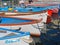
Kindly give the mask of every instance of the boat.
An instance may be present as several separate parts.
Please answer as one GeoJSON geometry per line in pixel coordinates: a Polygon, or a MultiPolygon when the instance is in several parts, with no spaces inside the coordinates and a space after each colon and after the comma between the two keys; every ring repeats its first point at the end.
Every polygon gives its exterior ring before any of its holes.
{"type": "MultiPolygon", "coordinates": [[[[51,15],[51,14],[49,14],[50,11],[48,10],[56,7],[50,7],[49,6],[45,8],[43,7],[41,8],[42,10],[40,10],[40,7],[37,8],[37,7],[34,7],[32,10],[34,11],[35,10],[36,12],[31,12],[30,10],[29,12],[16,12],[14,13],[14,12],[4,12],[4,13],[2,12],[3,14],[0,15],[1,18],[2,18],[3,22],[1,22],[0,27],[8,28],[8,29],[21,29],[21,31],[23,31],[23,32],[27,32],[27,31],[31,33],[31,35],[40,36],[40,32],[41,30],[39,29],[44,28],[44,23],[46,23],[47,22],[47,17],[48,17],[48,15],[51,15]],[[28,22],[18,22],[24,20],[28,22]],[[39,9],[38,11],[37,9],[39,9]],[[19,19],[18,21],[17,19],[19,19]],[[21,18],[22,20],[20,20],[21,18]],[[28,20],[30,20],[29,22],[28,20]],[[34,30],[34,32],[32,30],[34,30]],[[17,18],[17,17],[19,17],[17,18]],[[11,20],[9,21],[9,20],[11,20]],[[42,9],[43,8],[43,9],[42,9]],[[35,9],[36,9],[36,10],[35,9]],[[7,21],[8,21],[8,22],[7,21]],[[22,29],[21,29],[22,28],[22,29]]],[[[19,10],[20,8],[15,8],[19,10]]],[[[21,9],[24,11],[23,9],[26,9],[26,8],[21,9]]],[[[48,20],[48,22],[50,22],[50,20],[48,20]]],[[[31,9],[31,8],[28,8],[31,9]]]]}
{"type": "Polygon", "coordinates": [[[50,9],[57,8],[57,6],[36,7],[36,6],[26,7],[27,8],[15,7],[15,8],[14,7],[12,11],[17,10],[17,12],[12,12],[10,11],[9,13],[8,10],[7,10],[8,9],[8,7],[5,7],[5,9],[3,9],[8,11],[2,12],[0,13],[0,16],[8,16],[9,17],[10,16],[10,17],[15,17],[15,18],[30,18],[30,19],[38,19],[39,20],[40,18],[43,18],[43,21],[46,22],[46,19],[49,14],[48,14],[50,9]],[[7,8],[7,9],[6,8],[7,8]]]}
{"type": "Polygon", "coordinates": [[[28,18],[14,18],[14,17],[7,17],[5,16],[5,17],[0,17],[0,28],[4,27],[3,28],[7,28],[7,29],[14,29],[15,30],[17,29],[17,30],[23,31],[23,32],[30,32],[31,33],[31,35],[40,35],[40,32],[38,28],[37,23],[40,23],[42,21],[42,19],[39,20],[36,20],[36,19],[28,19],[28,18]],[[32,30],[34,30],[32,31],[32,30]],[[33,32],[34,31],[34,32],[33,32]]]}
{"type": "MultiPolygon", "coordinates": [[[[15,18],[14,16],[0,16],[3,21],[1,22],[0,27],[8,28],[8,29],[21,29],[21,31],[23,31],[23,32],[30,32],[32,36],[33,35],[33,36],[40,36],[41,30],[39,29],[44,28],[44,23],[46,23],[47,22],[47,17],[48,17],[48,15],[51,15],[53,13],[49,10],[48,11],[43,11],[44,12],[39,14],[39,13],[34,15],[24,15],[22,16],[22,15],[21,16],[16,16],[15,18]],[[24,21],[26,21],[25,23],[24,21]],[[34,30],[34,32],[32,30],[34,30]],[[22,20],[23,20],[23,23],[22,20]],[[50,14],[49,13],[50,12],[50,14]],[[19,17],[17,18],[17,17],[19,17]]],[[[48,20],[48,22],[51,22],[48,20]]]]}
{"type": "Polygon", "coordinates": [[[57,8],[57,6],[47,6],[43,7],[37,6],[33,6],[21,7],[12,7],[14,8],[10,7],[6,6],[7,7],[0,7],[0,12],[4,12],[0,14],[9,15],[9,16],[12,15],[10,16],[18,15],[16,16],[21,15],[27,15],[36,14],[37,12],[41,13],[40,12],[51,9],[57,8]]]}
{"type": "MultiPolygon", "coordinates": [[[[6,33],[4,33],[5,35],[2,34],[2,35],[0,35],[1,37],[0,37],[0,43],[1,43],[1,45],[8,45],[9,44],[12,45],[13,43],[14,45],[17,44],[18,45],[18,44],[23,44],[23,43],[29,45],[29,43],[32,43],[33,42],[33,39],[30,37],[30,33],[29,32],[21,32],[21,31],[11,30],[12,29],[0,28],[0,32],[1,30],[6,31],[6,33]],[[9,32],[11,32],[10,34],[9,32]],[[19,42],[17,43],[17,42],[19,42]],[[8,32],[7,31],[8,31],[8,32]],[[9,33],[9,34],[8,33],[9,33]],[[30,40],[30,41],[29,40],[30,40]],[[27,42],[27,43],[26,42],[27,42]]],[[[0,34],[1,34],[1,33],[0,34]]]]}

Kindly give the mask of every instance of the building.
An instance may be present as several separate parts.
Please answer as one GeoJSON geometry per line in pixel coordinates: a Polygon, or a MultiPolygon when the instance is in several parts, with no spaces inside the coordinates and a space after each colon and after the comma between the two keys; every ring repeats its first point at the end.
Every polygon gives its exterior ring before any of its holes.
{"type": "MultiPolygon", "coordinates": [[[[18,6],[19,6],[19,1],[21,0],[0,0],[0,6],[4,6],[4,3],[7,3],[8,6],[13,6],[11,7],[18,6]]],[[[33,0],[34,4],[42,4],[40,3],[45,4],[51,4],[52,1],[52,4],[60,4],[60,0],[33,0]]],[[[27,3],[28,5],[28,0],[24,0],[26,4],[27,3]]]]}

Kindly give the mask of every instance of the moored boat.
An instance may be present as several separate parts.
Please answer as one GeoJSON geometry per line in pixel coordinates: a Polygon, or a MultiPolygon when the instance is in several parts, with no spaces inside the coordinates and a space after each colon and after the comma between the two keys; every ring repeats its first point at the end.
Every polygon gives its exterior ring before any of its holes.
{"type": "Polygon", "coordinates": [[[34,28],[34,26],[37,26],[37,23],[40,23],[42,21],[42,19],[39,20],[35,20],[35,19],[27,19],[27,18],[14,18],[14,17],[12,18],[12,17],[2,17],[0,18],[0,28],[4,27],[3,28],[7,28],[7,29],[15,29],[16,30],[17,29],[17,30],[20,30],[25,32],[30,32],[31,33],[31,35],[40,35],[40,31],[39,31],[38,27],[37,28],[34,28]],[[32,30],[34,30],[32,31],[32,30]],[[33,31],[35,31],[33,32],[33,31]]]}
{"type": "Polygon", "coordinates": [[[2,7],[4,8],[0,7],[0,12],[4,12],[2,13],[0,13],[0,14],[12,16],[15,16],[18,15],[16,16],[21,15],[29,15],[38,13],[42,12],[46,10],[57,8],[57,6],[47,6],[43,7],[37,6],[33,6],[21,7],[16,7],[12,8],[7,6],[8,7],[2,7]]]}
{"type": "MultiPolygon", "coordinates": [[[[47,16],[50,15],[49,11],[46,10],[51,9],[56,7],[46,7],[45,8],[43,7],[43,8],[41,8],[42,10],[40,10],[40,7],[36,8],[35,7],[32,9],[30,8],[26,11],[26,8],[22,9],[23,11],[22,12],[16,12],[14,13],[14,12],[3,12],[3,13],[1,13],[0,17],[1,17],[1,23],[0,23],[0,27],[8,28],[8,29],[18,29],[18,28],[21,29],[21,31],[27,32],[27,31],[31,33],[31,35],[36,35],[36,36],[40,36],[40,28],[43,28],[44,27],[44,24],[43,24],[44,21],[46,23],[47,22],[47,16]],[[32,11],[34,11],[33,13],[32,11]],[[34,32],[32,30],[34,30],[34,32]],[[25,9],[25,12],[24,12],[25,9]],[[26,12],[29,11],[29,12],[26,12]],[[41,11],[43,11],[41,12],[41,11]],[[38,24],[40,24],[38,25],[38,24]],[[39,10],[38,9],[39,9],[39,10]],[[18,16],[17,16],[18,15],[18,16]],[[18,17],[18,18],[17,17],[18,17]]],[[[18,10],[21,11],[20,7],[19,9],[17,8],[18,10]]]]}

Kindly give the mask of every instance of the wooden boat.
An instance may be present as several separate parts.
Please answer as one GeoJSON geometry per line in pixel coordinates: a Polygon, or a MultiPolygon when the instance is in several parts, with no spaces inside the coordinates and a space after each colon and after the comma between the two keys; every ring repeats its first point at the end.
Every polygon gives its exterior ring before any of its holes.
{"type": "MultiPolygon", "coordinates": [[[[10,45],[14,45],[17,44],[18,45],[18,44],[22,44],[23,45],[23,42],[24,44],[29,45],[29,43],[32,43],[33,42],[33,39],[30,37],[30,33],[29,32],[21,32],[21,31],[16,32],[19,34],[13,33],[14,31],[10,33],[9,32],[6,32],[9,33],[9,34],[7,34],[5,33],[6,35],[3,36],[2,37],[0,37],[0,43],[1,43],[1,45],[7,45],[10,44],[10,45]],[[18,32],[19,32],[19,33],[18,32]],[[18,43],[17,43],[18,42],[18,43]],[[27,42],[27,43],[26,43],[27,42]]],[[[12,31],[8,29],[8,30],[4,28],[0,28],[0,31],[1,29],[4,29],[3,31],[5,30],[5,31],[12,31]]],[[[1,35],[0,36],[1,36],[1,35]]]]}
{"type": "Polygon", "coordinates": [[[2,17],[0,18],[0,28],[4,27],[3,28],[7,28],[7,29],[15,29],[15,30],[18,29],[25,32],[30,32],[31,33],[31,35],[40,35],[40,32],[38,28],[37,23],[40,23],[42,21],[42,19],[39,20],[36,20],[36,19],[28,19],[28,18],[14,18],[14,17],[7,17],[5,16],[5,17],[2,17]],[[34,27],[34,26],[37,26],[37,28],[34,27]],[[32,31],[32,30],[34,30],[32,31]],[[34,32],[33,32],[34,31],[34,32]]]}
{"type": "Polygon", "coordinates": [[[23,33],[17,34],[15,34],[11,33],[6,35],[2,37],[0,37],[0,41],[1,45],[9,45],[7,44],[13,45],[17,44],[17,45],[21,44],[19,45],[29,45],[30,43],[33,44],[32,41],[33,43],[33,39],[29,36],[31,35],[27,33],[29,32],[25,32],[22,34],[23,33]]]}
{"type": "Polygon", "coordinates": [[[21,15],[28,15],[37,14],[38,12],[38,14],[43,11],[46,10],[57,8],[57,6],[49,6],[43,7],[37,6],[39,7],[35,6],[28,6],[25,8],[20,7],[10,8],[8,6],[3,8],[1,6],[0,11],[0,12],[4,12],[2,13],[0,13],[0,15],[1,15],[5,16],[3,15],[8,16],[14,16],[18,15],[16,16],[21,15]]]}
{"type": "Polygon", "coordinates": [[[8,13],[8,12],[6,12],[0,15],[0,17],[2,17],[2,19],[4,19],[3,22],[0,24],[0,27],[8,28],[8,29],[17,29],[22,27],[21,31],[27,32],[26,31],[29,31],[31,33],[31,35],[40,36],[40,31],[39,31],[40,29],[39,28],[43,28],[44,26],[43,22],[45,22],[46,23],[47,22],[47,16],[51,14],[49,14],[49,11],[46,10],[47,8],[44,9],[45,11],[42,10],[42,12],[39,12],[40,10],[38,12],[23,12],[21,13],[19,12],[18,14],[16,11],[15,13],[11,13],[11,12],[8,13]],[[28,22],[20,22],[18,23],[18,21],[20,21],[20,19],[23,19],[21,20],[22,21],[22,20],[30,20],[30,22],[28,21],[28,22]],[[38,23],[39,27],[37,26],[37,23],[38,23]],[[32,30],[34,30],[34,32],[32,30]],[[16,20],[19,19],[19,20],[16,20]],[[8,23],[7,20],[8,20],[8,23]],[[9,21],[9,20],[11,20],[9,21]],[[42,21],[40,22],[40,21],[42,21]],[[10,14],[9,13],[10,13],[10,14]],[[17,17],[18,17],[18,18],[17,17]],[[15,23],[16,22],[16,23],[15,23]]]}

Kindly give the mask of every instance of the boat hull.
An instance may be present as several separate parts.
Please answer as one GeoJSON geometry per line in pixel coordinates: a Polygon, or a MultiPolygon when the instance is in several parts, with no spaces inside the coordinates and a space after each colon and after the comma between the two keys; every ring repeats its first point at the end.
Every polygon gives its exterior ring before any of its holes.
{"type": "Polygon", "coordinates": [[[41,11],[43,12],[38,12],[30,13],[32,12],[28,13],[22,13],[18,14],[14,13],[15,14],[11,13],[8,13],[8,12],[4,15],[1,16],[8,17],[13,17],[18,18],[22,18],[35,19],[40,20],[42,17],[43,21],[41,22],[46,22],[47,18],[48,14],[49,16],[48,11],[41,11]]]}
{"type": "Polygon", "coordinates": [[[30,33],[28,32],[22,32],[24,33],[21,32],[18,34],[14,33],[16,34],[12,33],[8,34],[2,37],[0,37],[0,41],[1,45],[9,45],[7,44],[12,45],[16,45],[14,44],[20,45],[18,44],[22,45],[25,45],[25,44],[28,45],[30,44],[28,43],[32,43],[33,39],[32,41],[32,38],[30,38],[30,33]],[[7,39],[7,37],[8,37],[8,38],[7,39]],[[31,41],[28,41],[29,40],[31,41]],[[27,42],[27,43],[26,44],[26,42],[27,42]],[[24,43],[24,44],[23,44],[23,43],[24,43]]]}
{"type": "MultiPolygon", "coordinates": [[[[0,23],[0,28],[7,28],[8,29],[20,30],[24,32],[30,32],[31,33],[31,35],[36,35],[37,36],[37,35],[40,35],[40,32],[38,28],[37,23],[40,23],[42,21],[42,19],[39,20],[35,20],[35,19],[28,19],[28,18],[14,18],[14,17],[2,17],[2,22],[0,23]],[[16,23],[14,24],[14,21],[17,22],[17,21],[19,22],[19,21],[22,21],[23,22],[17,23],[17,24],[16,23]],[[37,26],[37,29],[36,28],[34,28],[34,26],[37,26]],[[16,21],[14,19],[16,19],[16,21]],[[26,23],[25,21],[27,21],[26,23]],[[10,22],[12,22],[10,23],[10,22]],[[32,30],[34,30],[32,31],[32,30]],[[33,32],[33,31],[35,31],[33,32]],[[10,20],[11,19],[11,20],[10,20]],[[13,21],[12,21],[13,20],[13,21]],[[22,20],[23,20],[23,21],[22,20]],[[20,28],[20,29],[19,28],[20,28]]],[[[40,25],[40,26],[42,26],[40,25]]],[[[5,33],[4,34],[5,34],[5,33]]]]}
{"type": "Polygon", "coordinates": [[[32,36],[33,35],[33,36],[40,36],[40,34],[41,32],[40,32],[40,29],[38,29],[37,23],[39,24],[39,28],[44,28],[44,23],[46,23],[47,20],[48,12],[40,13],[39,14],[34,14],[34,15],[20,15],[20,16],[1,16],[1,17],[11,17],[11,18],[23,18],[23,19],[31,19],[31,20],[36,20],[34,21],[32,23],[30,22],[30,23],[26,23],[26,24],[22,23],[21,24],[16,24],[15,26],[13,23],[12,25],[0,25],[0,27],[8,28],[8,29],[18,29],[21,28],[21,31],[23,31],[23,32],[30,32],[32,36]],[[43,22],[45,22],[43,23],[43,22]],[[33,31],[35,31],[33,32],[33,31]]]}
{"type": "MultiPolygon", "coordinates": [[[[39,24],[40,27],[37,26],[37,23],[33,24],[29,24],[25,25],[17,25],[13,26],[15,25],[9,26],[0,26],[1,29],[2,27],[5,28],[13,30],[18,30],[18,29],[21,31],[26,32],[30,32],[32,36],[40,36],[40,32],[41,33],[39,29],[37,28],[44,28],[44,25],[40,23],[39,24]],[[19,29],[19,28],[20,28],[21,29],[19,29]]],[[[2,33],[5,34],[7,33],[2,33]]]]}

